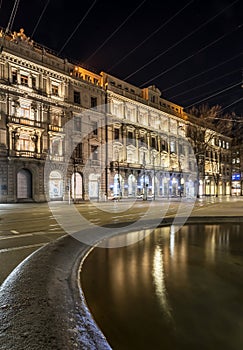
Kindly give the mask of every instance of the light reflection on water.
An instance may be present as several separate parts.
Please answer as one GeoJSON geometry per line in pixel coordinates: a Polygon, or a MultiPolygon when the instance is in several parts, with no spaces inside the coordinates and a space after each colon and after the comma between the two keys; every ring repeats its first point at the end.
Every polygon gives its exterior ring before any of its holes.
{"type": "Polygon", "coordinates": [[[243,349],[243,226],[239,224],[225,224],[223,225],[186,225],[177,233],[173,226],[156,229],[153,234],[147,236],[144,230],[144,239],[135,244],[126,247],[109,249],[101,248],[94,249],[84,263],[81,278],[82,285],[88,305],[97,323],[107,338],[113,349],[165,349],[188,350],[196,348],[206,350],[224,349],[229,350],[243,349]]]}

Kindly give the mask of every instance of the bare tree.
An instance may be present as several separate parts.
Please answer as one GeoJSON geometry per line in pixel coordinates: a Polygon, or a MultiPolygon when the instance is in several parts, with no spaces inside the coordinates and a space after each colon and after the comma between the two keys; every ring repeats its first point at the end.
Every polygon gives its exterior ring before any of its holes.
{"type": "MultiPolygon", "coordinates": [[[[191,141],[197,161],[198,171],[198,187],[201,180],[204,181],[206,173],[211,173],[215,184],[215,195],[218,196],[218,191],[221,172],[221,162],[222,156],[218,141],[218,133],[228,136],[232,136],[233,124],[233,117],[230,115],[223,115],[222,113],[221,106],[217,105],[210,108],[208,104],[197,107],[199,108],[193,107],[189,112],[189,117],[194,123],[188,127],[188,137],[191,141]]],[[[199,186],[198,188],[198,195],[199,193],[199,186]]]]}

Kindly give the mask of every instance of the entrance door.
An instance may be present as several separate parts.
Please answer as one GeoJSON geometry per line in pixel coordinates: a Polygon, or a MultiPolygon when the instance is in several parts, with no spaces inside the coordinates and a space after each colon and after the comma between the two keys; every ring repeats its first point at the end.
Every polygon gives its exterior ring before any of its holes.
{"type": "Polygon", "coordinates": [[[17,199],[31,199],[32,197],[32,175],[29,170],[25,169],[21,169],[17,174],[17,199]]]}

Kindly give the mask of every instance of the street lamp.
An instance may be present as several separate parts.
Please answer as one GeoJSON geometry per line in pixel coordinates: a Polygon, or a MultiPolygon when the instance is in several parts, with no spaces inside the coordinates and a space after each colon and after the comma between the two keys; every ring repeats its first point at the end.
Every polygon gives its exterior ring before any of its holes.
{"type": "Polygon", "coordinates": [[[97,189],[97,202],[99,202],[100,192],[100,178],[98,178],[97,183],[98,188],[97,189]]]}
{"type": "Polygon", "coordinates": [[[121,190],[120,175],[120,171],[119,156],[119,152],[118,150],[116,151],[117,157],[117,164],[118,180],[118,198],[122,197],[121,196],[121,190]]]}
{"type": "Polygon", "coordinates": [[[155,177],[156,179],[155,174],[155,160],[156,156],[157,155],[153,154],[153,168],[154,182],[153,197],[154,201],[155,199],[155,193],[156,189],[155,184],[155,177]]]}
{"type": "Polygon", "coordinates": [[[146,185],[145,170],[146,163],[145,158],[145,150],[143,153],[143,165],[144,171],[143,186],[143,191],[144,189],[143,194],[143,199],[144,201],[147,200],[147,189],[146,185]]]}
{"type": "Polygon", "coordinates": [[[77,186],[76,181],[76,169],[77,165],[76,160],[77,159],[73,158],[73,193],[74,191],[73,196],[73,200],[75,204],[76,202],[76,184],[77,186]]]}

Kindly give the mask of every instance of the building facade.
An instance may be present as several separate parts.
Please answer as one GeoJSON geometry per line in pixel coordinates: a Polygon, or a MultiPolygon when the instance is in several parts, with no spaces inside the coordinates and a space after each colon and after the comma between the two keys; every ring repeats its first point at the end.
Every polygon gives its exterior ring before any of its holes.
{"type": "Polygon", "coordinates": [[[67,200],[106,200],[112,198],[131,198],[154,199],[176,197],[192,197],[196,195],[231,195],[231,140],[209,128],[201,125],[194,117],[185,113],[182,107],[161,98],[161,92],[154,85],[141,89],[125,82],[104,72],[98,74],[59,57],[49,50],[33,42],[20,29],[20,32],[1,36],[0,81],[0,202],[67,200]]]}

